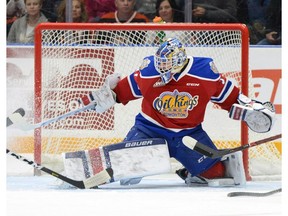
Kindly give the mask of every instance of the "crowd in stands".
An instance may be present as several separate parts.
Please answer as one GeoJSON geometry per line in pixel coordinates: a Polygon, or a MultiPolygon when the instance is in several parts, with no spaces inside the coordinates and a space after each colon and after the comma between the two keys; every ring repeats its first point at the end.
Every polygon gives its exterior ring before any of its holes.
{"type": "MultiPolygon", "coordinates": [[[[143,23],[155,22],[154,18],[158,17],[165,23],[179,22],[206,23],[243,23],[247,25],[250,33],[250,44],[265,45],[281,45],[281,21],[282,11],[281,0],[191,0],[113,0],[72,0],[72,13],[70,22],[109,23],[131,23],[139,22],[143,23]],[[191,13],[191,20],[187,20],[186,7],[187,2],[192,2],[191,13]]],[[[34,31],[35,26],[42,22],[68,22],[66,10],[67,0],[7,0],[7,30],[7,43],[33,43],[34,31]]]]}

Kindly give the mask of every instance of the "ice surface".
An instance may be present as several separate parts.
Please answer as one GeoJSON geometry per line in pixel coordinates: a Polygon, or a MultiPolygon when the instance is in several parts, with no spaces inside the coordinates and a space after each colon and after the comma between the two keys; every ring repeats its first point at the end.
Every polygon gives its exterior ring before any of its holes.
{"type": "Polygon", "coordinates": [[[220,216],[251,216],[282,215],[283,211],[282,206],[282,192],[266,197],[227,197],[228,192],[241,191],[265,192],[282,187],[281,181],[262,182],[248,182],[246,186],[228,187],[187,187],[179,177],[173,174],[168,174],[144,178],[138,185],[130,186],[122,186],[117,182],[102,186],[98,189],[93,189],[83,190],[59,185],[60,182],[51,176],[8,176],[6,181],[7,215],[12,216],[20,215],[29,216],[79,215],[84,216],[116,216],[120,215],[131,216],[220,216]]]}

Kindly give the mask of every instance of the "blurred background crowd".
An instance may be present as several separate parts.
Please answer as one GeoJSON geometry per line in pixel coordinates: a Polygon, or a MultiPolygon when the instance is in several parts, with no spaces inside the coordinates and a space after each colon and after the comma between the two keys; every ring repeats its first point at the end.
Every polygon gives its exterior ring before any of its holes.
{"type": "Polygon", "coordinates": [[[179,23],[183,22],[190,23],[219,23],[242,23],[247,25],[250,33],[250,45],[281,45],[281,21],[282,11],[281,0],[7,0],[6,10],[7,34],[7,43],[21,43],[26,44],[33,43],[34,37],[34,29],[37,24],[44,22],[66,22],[89,23],[138,23],[161,22],[170,23],[175,22],[179,23]]]}

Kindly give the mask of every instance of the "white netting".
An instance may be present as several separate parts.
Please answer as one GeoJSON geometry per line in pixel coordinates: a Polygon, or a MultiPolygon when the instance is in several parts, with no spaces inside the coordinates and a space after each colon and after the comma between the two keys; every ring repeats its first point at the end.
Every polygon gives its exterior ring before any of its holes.
{"type": "MultiPolygon", "coordinates": [[[[238,30],[209,30],[209,24],[202,30],[176,30],[129,30],[95,30],[98,26],[94,28],[76,27],[71,25],[71,29],[42,29],[42,44],[36,44],[35,48],[41,50],[41,56],[35,57],[41,60],[40,68],[42,75],[39,79],[39,83],[42,87],[40,105],[42,120],[60,115],[78,107],[77,99],[88,92],[98,88],[103,84],[106,77],[114,72],[121,73],[123,77],[137,70],[145,56],[154,54],[160,42],[165,38],[173,36],[178,38],[186,48],[188,55],[212,57],[219,71],[232,79],[234,83],[241,87],[242,66],[244,63],[242,57],[242,32],[238,30]]],[[[119,104],[102,114],[97,114],[93,112],[85,112],[44,128],[41,132],[41,154],[55,155],[65,152],[96,148],[108,144],[120,142],[125,136],[134,122],[134,118],[140,109],[140,100],[131,102],[125,106],[119,104]]],[[[209,104],[205,121],[204,127],[220,148],[234,147],[240,144],[240,123],[229,119],[227,113],[209,104]]],[[[281,156],[279,152],[263,145],[266,150],[253,149],[251,156],[254,161],[264,156],[269,165],[272,161],[281,164],[281,156]]],[[[252,82],[249,82],[249,87],[252,91],[252,82]]],[[[251,74],[247,74],[247,78],[251,79],[251,74]]]]}

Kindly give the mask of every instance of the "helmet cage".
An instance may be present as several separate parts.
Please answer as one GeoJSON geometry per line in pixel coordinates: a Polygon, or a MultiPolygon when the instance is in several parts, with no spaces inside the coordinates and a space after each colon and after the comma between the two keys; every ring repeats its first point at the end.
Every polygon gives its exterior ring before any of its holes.
{"type": "Polygon", "coordinates": [[[175,73],[180,72],[183,67],[186,63],[187,61],[187,57],[186,52],[179,40],[174,38],[175,39],[169,39],[162,44],[161,45],[157,51],[154,57],[155,65],[156,70],[161,74],[169,73],[172,77],[173,73],[175,73]]]}

